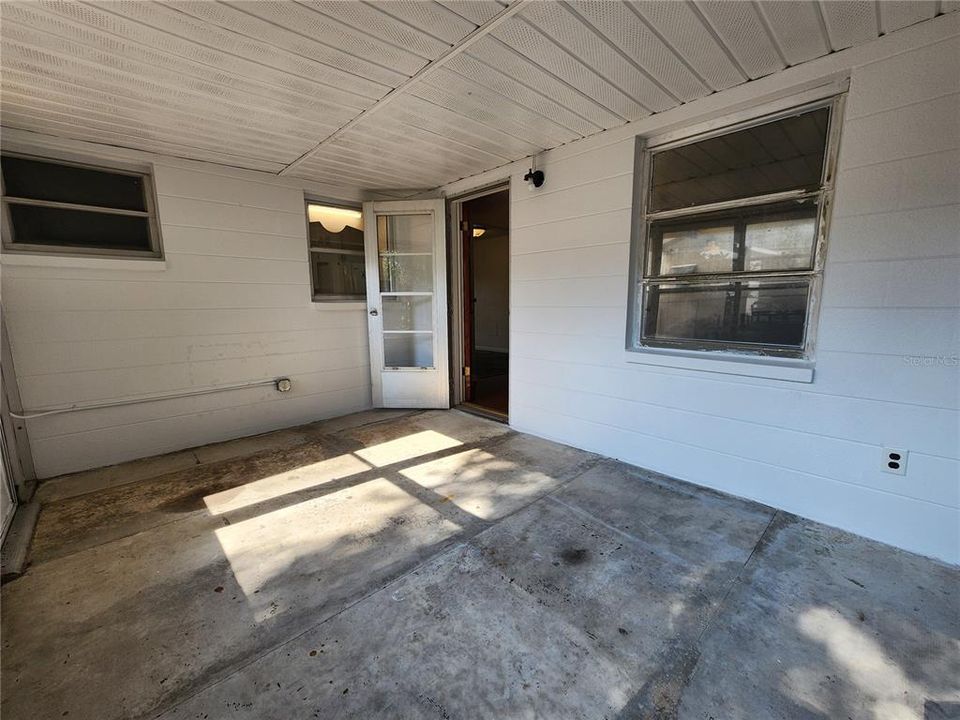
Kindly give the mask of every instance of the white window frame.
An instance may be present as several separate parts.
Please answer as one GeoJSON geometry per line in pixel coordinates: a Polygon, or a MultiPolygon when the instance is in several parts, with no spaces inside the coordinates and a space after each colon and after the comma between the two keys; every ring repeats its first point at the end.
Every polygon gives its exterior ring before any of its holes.
{"type": "Polygon", "coordinates": [[[356,251],[352,250],[329,248],[317,248],[312,246],[310,236],[309,205],[315,205],[357,211],[362,213],[362,206],[330,201],[314,197],[304,196],[304,215],[308,260],[308,267],[309,283],[312,302],[317,303],[366,304],[367,300],[366,290],[356,295],[328,293],[318,293],[314,287],[313,268],[313,254],[317,253],[362,256],[365,260],[365,252],[361,250],[356,251]]]}
{"type": "Polygon", "coordinates": [[[707,131],[678,137],[672,132],[667,140],[646,144],[644,138],[638,136],[636,147],[634,209],[632,224],[627,336],[627,361],[685,369],[733,373],[807,382],[811,380],[827,241],[832,208],[845,92],[827,98],[794,106],[707,131]],[[741,343],[688,340],[643,340],[645,289],[653,281],[663,282],[663,278],[645,278],[645,267],[651,224],[658,220],[698,216],[712,212],[767,204],[809,197],[817,198],[817,222],[813,262],[810,270],[744,273],[740,275],[718,275],[716,280],[749,278],[756,279],[808,277],[810,283],[802,346],[799,350],[741,343]],[[646,212],[652,182],[652,157],[659,152],[720,136],[824,107],[831,109],[820,189],[811,192],[800,190],[781,192],[660,212],[646,212]],[[773,366],[768,370],[749,368],[757,363],[773,366]]]}
{"type": "Polygon", "coordinates": [[[144,199],[146,210],[139,211],[55,201],[40,200],[7,196],[4,181],[0,172],[0,200],[3,214],[2,233],[2,246],[4,254],[41,256],[102,258],[109,259],[131,259],[163,260],[163,250],[152,169],[148,167],[87,162],[80,162],[48,156],[9,152],[4,152],[0,158],[12,157],[121,175],[139,177],[143,180],[144,199]],[[16,204],[146,218],[148,222],[149,250],[141,250],[15,243],[15,232],[9,207],[16,204]]]}

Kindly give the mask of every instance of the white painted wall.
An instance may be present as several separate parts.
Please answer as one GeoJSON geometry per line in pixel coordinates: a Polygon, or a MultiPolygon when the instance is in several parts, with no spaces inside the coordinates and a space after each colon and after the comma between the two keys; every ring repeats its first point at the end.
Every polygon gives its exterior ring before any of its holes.
{"type": "Polygon", "coordinates": [[[519,164],[446,187],[452,195],[511,174],[511,426],[684,479],[753,499],[924,554],[960,563],[960,386],[956,361],[960,336],[960,45],[957,19],[945,17],[654,117],[626,129],[572,144],[539,158],[547,184],[530,194],[520,179],[528,164],[519,164]],[[837,77],[850,74],[833,225],[829,241],[814,381],[808,384],[627,363],[624,348],[633,169],[633,136],[671,131],[837,77]],[[881,473],[881,449],[886,445],[910,450],[907,477],[881,473]]]}
{"type": "MultiPolygon", "coordinates": [[[[38,476],[47,477],[288,426],[369,408],[370,376],[364,304],[311,303],[303,184],[259,173],[117,150],[106,159],[153,163],[165,257],[163,270],[146,262],[82,260],[83,267],[8,264],[25,258],[6,256],[2,265],[4,306],[23,404],[28,409],[77,403],[109,401],[287,376],[293,379],[293,391],[282,395],[269,386],[39,418],[27,422],[38,476]]],[[[106,150],[81,143],[40,141],[40,152],[59,155],[78,153],[93,161],[106,150]]],[[[4,135],[4,149],[29,150],[39,141],[28,134],[11,132],[4,135]]],[[[308,186],[311,195],[357,201],[343,190],[308,186]]]]}

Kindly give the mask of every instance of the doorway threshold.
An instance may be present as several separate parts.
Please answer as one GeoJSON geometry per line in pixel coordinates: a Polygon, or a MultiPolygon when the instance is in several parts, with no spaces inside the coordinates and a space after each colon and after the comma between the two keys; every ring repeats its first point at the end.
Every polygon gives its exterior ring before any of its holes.
{"type": "Polygon", "coordinates": [[[470,414],[479,416],[506,424],[510,422],[507,414],[481,406],[477,404],[469,402],[464,402],[456,406],[456,408],[470,414]]]}

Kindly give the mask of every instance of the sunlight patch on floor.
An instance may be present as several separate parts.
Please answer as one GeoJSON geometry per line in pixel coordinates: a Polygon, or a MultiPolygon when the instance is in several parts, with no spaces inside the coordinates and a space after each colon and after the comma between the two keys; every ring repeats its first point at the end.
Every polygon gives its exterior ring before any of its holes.
{"type": "Polygon", "coordinates": [[[236,581],[254,612],[255,622],[262,622],[296,604],[298,599],[290,593],[291,588],[301,583],[310,586],[310,594],[334,588],[352,576],[369,573],[371,567],[392,562],[396,556],[404,556],[420,546],[439,542],[459,532],[460,527],[387,479],[379,476],[356,486],[307,500],[216,529],[215,534],[236,581]]]}
{"type": "Polygon", "coordinates": [[[345,478],[370,470],[371,466],[361,460],[350,453],[295,468],[288,471],[250,482],[243,485],[206,496],[204,501],[211,515],[219,515],[271,500],[289,494],[317,487],[334,480],[345,478]]]}
{"type": "Polygon", "coordinates": [[[475,516],[490,520],[502,514],[505,510],[515,506],[511,499],[523,503],[556,485],[556,479],[544,473],[524,470],[515,462],[499,458],[489,452],[477,449],[471,449],[449,456],[401,470],[400,474],[422,486],[448,498],[461,509],[475,516]]]}
{"type": "Polygon", "coordinates": [[[357,456],[377,467],[382,467],[436,452],[464,445],[461,441],[430,429],[372,446],[354,452],[357,456]]]}
{"type": "MultiPolygon", "coordinates": [[[[870,708],[873,720],[922,720],[921,716],[905,704],[904,695],[916,689],[900,667],[889,658],[877,641],[834,610],[822,607],[805,610],[798,619],[798,627],[802,635],[823,645],[833,664],[833,669],[840,672],[842,683],[852,685],[845,690],[853,697],[876,698],[870,708]]],[[[816,695],[810,696],[806,694],[796,699],[809,706],[817,707],[816,695]]],[[[818,668],[820,674],[829,673],[830,668],[818,668]]]]}

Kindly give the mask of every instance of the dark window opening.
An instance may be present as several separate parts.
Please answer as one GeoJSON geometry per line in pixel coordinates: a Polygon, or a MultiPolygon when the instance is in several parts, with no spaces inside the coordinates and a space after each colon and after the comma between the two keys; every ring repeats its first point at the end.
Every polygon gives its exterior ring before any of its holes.
{"type": "Polygon", "coordinates": [[[160,247],[150,179],[146,174],[113,170],[5,155],[2,159],[3,195],[5,218],[4,246],[7,251],[35,253],[90,254],[126,257],[160,257],[160,247]]]}

